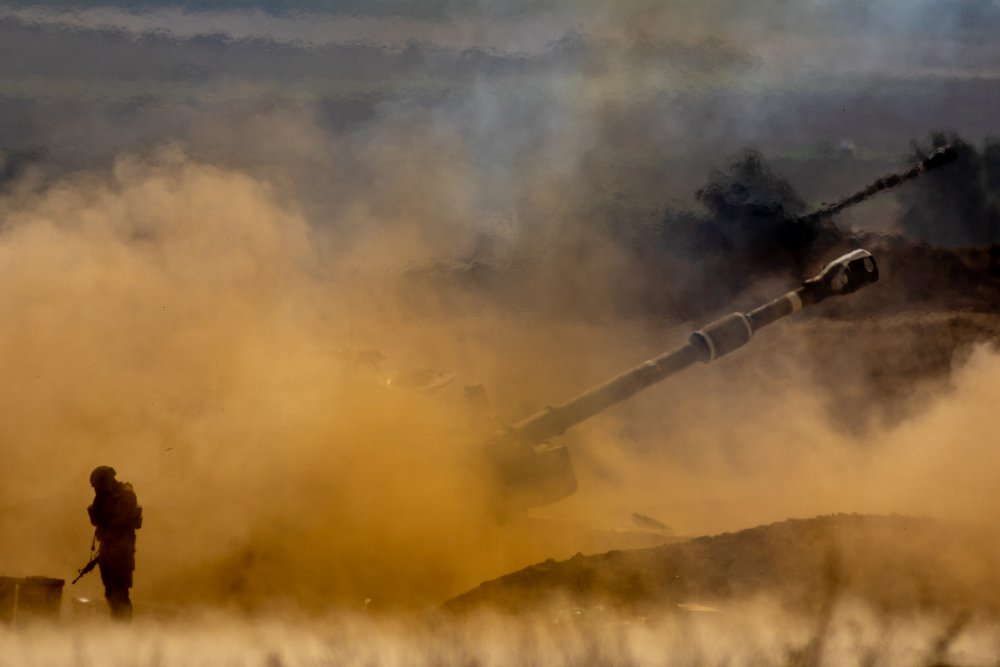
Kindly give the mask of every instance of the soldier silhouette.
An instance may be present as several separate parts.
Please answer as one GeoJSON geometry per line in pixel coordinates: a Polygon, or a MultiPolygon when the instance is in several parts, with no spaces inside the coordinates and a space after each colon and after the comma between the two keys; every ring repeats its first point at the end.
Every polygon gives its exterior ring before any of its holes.
{"type": "Polygon", "coordinates": [[[142,526],[142,508],[138,505],[136,495],[131,485],[115,479],[116,471],[109,466],[99,466],[90,474],[90,483],[96,493],[93,504],[87,508],[91,523],[96,527],[95,536],[99,544],[98,564],[112,618],[117,620],[130,621],[132,617],[132,605],[129,594],[133,579],[136,530],[142,526]]]}

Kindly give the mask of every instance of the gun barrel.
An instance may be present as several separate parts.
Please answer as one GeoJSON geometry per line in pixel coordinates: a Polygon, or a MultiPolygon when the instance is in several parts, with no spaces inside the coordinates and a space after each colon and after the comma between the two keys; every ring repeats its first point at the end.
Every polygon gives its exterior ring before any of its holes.
{"type": "Polygon", "coordinates": [[[747,344],[757,331],[801,309],[818,303],[830,297],[849,294],[878,280],[878,268],[873,256],[867,250],[857,250],[832,261],[815,277],[805,281],[801,287],[746,313],[732,313],[709,324],[692,334],[685,345],[649,360],[602,384],[587,391],[560,405],[547,408],[513,425],[509,429],[519,442],[530,445],[537,445],[562,434],[571,427],[700,361],[708,363],[747,344]]]}
{"type": "Polygon", "coordinates": [[[951,162],[957,159],[958,153],[954,146],[946,145],[936,150],[911,168],[882,177],[860,190],[818,210],[797,218],[798,222],[809,223],[814,223],[831,217],[844,209],[866,200],[884,190],[890,189],[915,178],[933,169],[951,162]]]}
{"type": "Polygon", "coordinates": [[[692,365],[702,358],[697,348],[689,344],[649,360],[559,406],[549,407],[513,425],[511,429],[521,441],[528,443],[542,443],[565,432],[570,427],[594,415],[610,406],[625,400],[642,390],[692,365]]]}

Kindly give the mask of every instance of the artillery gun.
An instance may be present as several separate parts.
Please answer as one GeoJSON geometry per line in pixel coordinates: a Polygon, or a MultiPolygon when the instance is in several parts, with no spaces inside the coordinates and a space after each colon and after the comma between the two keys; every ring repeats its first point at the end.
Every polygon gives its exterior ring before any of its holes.
{"type": "MultiPolygon", "coordinates": [[[[552,441],[580,422],[699,362],[709,363],[749,343],[755,333],[778,320],[835,296],[848,295],[878,280],[879,272],[875,258],[866,250],[858,249],[844,255],[826,265],[818,275],[805,281],[801,286],[753,310],[729,314],[695,331],[685,345],[657,356],[557,406],[551,406],[498,431],[487,439],[487,449],[493,472],[503,495],[497,499],[497,507],[504,513],[552,503],[575,492],[578,485],[566,444],[552,441]]],[[[845,208],[954,160],[958,154],[952,147],[946,145],[909,169],[883,177],[857,192],[796,220],[813,223],[829,218],[845,208]]]]}

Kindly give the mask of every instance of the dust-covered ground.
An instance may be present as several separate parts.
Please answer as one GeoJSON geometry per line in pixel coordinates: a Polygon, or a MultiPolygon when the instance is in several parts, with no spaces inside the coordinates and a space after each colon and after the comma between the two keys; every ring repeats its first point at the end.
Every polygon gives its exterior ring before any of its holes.
{"type": "MultiPolygon", "coordinates": [[[[96,574],[69,589],[61,627],[0,628],[0,664],[90,664],[109,654],[127,664],[511,663],[786,662],[819,633],[830,661],[992,661],[994,621],[975,608],[940,656],[934,646],[956,620],[933,608],[900,619],[865,610],[872,600],[838,600],[827,631],[780,600],[735,600],[717,615],[632,615],[562,614],[559,605],[529,618],[421,616],[482,582],[537,563],[840,512],[903,514],[977,525],[996,524],[1000,274],[1000,155],[995,116],[999,9],[989,1],[845,3],[631,2],[401,3],[69,2],[19,0],[0,4],[0,148],[0,575],[71,578],[88,556],[88,471],[109,464],[136,489],[146,519],[138,537],[134,628],[114,628],[74,616],[69,597],[101,598],[96,574]],[[840,253],[862,245],[876,254],[883,279],[865,291],[774,325],[733,356],[686,372],[571,430],[565,437],[580,482],[576,494],[525,514],[507,514],[484,442],[493,432],[683,342],[697,325],[781,294],[840,253]],[[959,160],[828,222],[800,217],[890,172],[906,168],[948,141],[959,160]]],[[[955,558],[948,568],[992,567],[955,558]]]]}

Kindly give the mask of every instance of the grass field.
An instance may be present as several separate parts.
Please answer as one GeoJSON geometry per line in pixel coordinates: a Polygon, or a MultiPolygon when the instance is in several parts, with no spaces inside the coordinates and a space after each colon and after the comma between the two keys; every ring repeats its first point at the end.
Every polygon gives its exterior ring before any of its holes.
{"type": "Polygon", "coordinates": [[[786,614],[767,601],[759,600],[716,611],[667,610],[660,618],[623,618],[600,609],[555,609],[549,614],[517,618],[480,615],[470,618],[337,616],[321,618],[241,618],[206,612],[195,618],[161,621],[139,620],[131,627],[112,626],[104,622],[66,619],[59,625],[0,630],[0,667],[80,666],[98,665],[168,667],[228,666],[293,667],[344,665],[872,665],[991,664],[1000,656],[1000,627],[968,618],[878,618],[859,606],[843,604],[828,618],[814,619],[786,614]]]}

